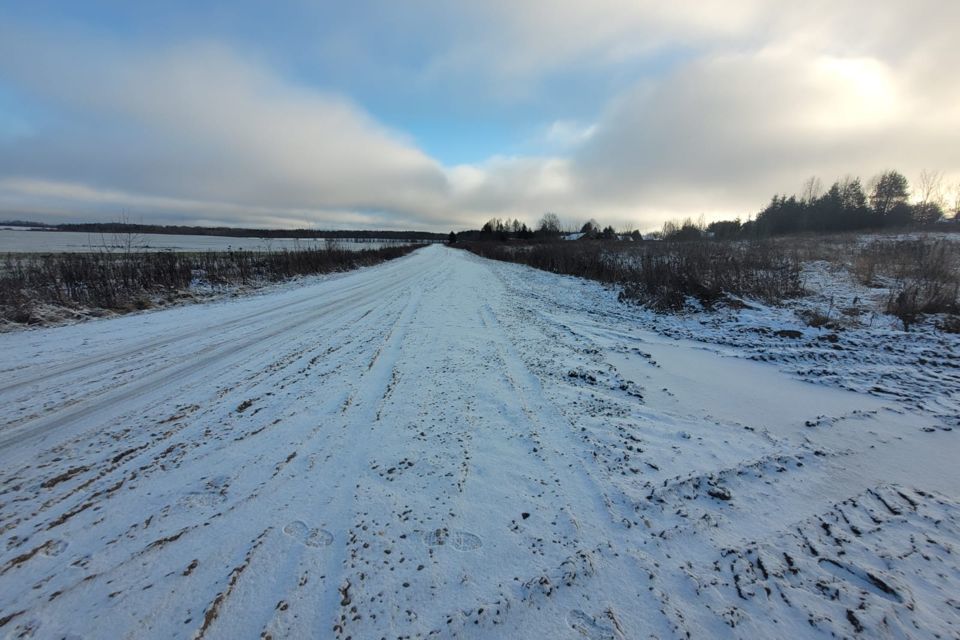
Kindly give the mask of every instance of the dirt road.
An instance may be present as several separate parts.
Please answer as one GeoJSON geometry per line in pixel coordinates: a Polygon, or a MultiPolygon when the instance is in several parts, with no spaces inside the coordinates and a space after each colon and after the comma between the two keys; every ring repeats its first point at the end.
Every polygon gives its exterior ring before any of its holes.
{"type": "Polygon", "coordinates": [[[598,285],[492,262],[440,245],[379,266],[233,300],[0,337],[0,633],[16,637],[486,637],[623,638],[730,635],[745,637],[881,633],[949,637],[960,625],[960,548],[958,436],[935,418],[877,398],[791,379],[772,364],[745,361],[736,350],[675,341],[636,327],[632,310],[598,285]]]}

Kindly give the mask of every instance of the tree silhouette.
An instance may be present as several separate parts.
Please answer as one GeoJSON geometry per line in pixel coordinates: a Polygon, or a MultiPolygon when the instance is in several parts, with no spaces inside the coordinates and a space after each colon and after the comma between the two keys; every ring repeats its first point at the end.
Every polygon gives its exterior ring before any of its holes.
{"type": "Polygon", "coordinates": [[[909,195],[909,184],[905,176],[898,172],[891,170],[883,173],[873,180],[870,198],[870,203],[875,213],[881,220],[885,221],[889,219],[902,217],[909,195]]]}
{"type": "Polygon", "coordinates": [[[561,224],[559,218],[556,214],[548,212],[543,215],[538,224],[538,233],[545,235],[558,235],[561,231],[561,224]]]}

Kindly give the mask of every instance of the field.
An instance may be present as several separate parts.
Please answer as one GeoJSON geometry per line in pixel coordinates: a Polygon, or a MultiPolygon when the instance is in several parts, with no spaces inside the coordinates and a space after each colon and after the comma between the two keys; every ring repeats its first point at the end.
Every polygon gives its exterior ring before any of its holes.
{"type": "Polygon", "coordinates": [[[404,241],[355,239],[343,240],[281,238],[234,237],[206,235],[187,235],[132,233],[93,233],[33,230],[21,228],[0,228],[0,254],[11,253],[93,253],[135,251],[139,252],[148,251],[198,252],[211,251],[273,251],[335,248],[345,250],[360,250],[394,246],[408,243],[404,241]]]}
{"type": "Polygon", "coordinates": [[[14,637],[409,637],[552,637],[563,638],[875,636],[953,638],[960,623],[960,477],[955,468],[960,455],[960,335],[937,328],[950,314],[920,314],[907,327],[884,305],[909,275],[888,258],[842,264],[828,248],[795,256],[802,293],[776,300],[739,295],[663,314],[622,295],[625,287],[488,259],[442,246],[430,246],[378,265],[262,289],[255,295],[65,326],[2,334],[0,465],[0,631],[14,637]]]}
{"type": "Polygon", "coordinates": [[[521,243],[470,242],[457,245],[483,257],[529,265],[549,272],[580,276],[619,286],[621,300],[638,303],[656,311],[671,312],[748,306],[746,299],[775,304],[807,299],[826,285],[824,279],[834,281],[829,308],[804,310],[809,324],[856,325],[860,314],[888,314],[899,320],[905,330],[925,317],[937,320],[941,329],[960,326],[960,238],[954,233],[817,235],[750,241],[649,242],[645,243],[573,242],[521,243]]]}

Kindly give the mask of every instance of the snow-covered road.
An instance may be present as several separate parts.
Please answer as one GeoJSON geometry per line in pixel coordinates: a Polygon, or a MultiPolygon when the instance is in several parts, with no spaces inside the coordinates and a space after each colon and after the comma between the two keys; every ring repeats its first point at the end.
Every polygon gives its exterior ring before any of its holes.
{"type": "Polygon", "coordinates": [[[960,435],[937,417],[877,397],[794,380],[772,364],[744,360],[735,349],[676,341],[639,329],[630,307],[596,284],[486,260],[438,245],[379,266],[238,299],[0,337],[0,636],[105,638],[472,637],[627,638],[693,636],[786,637],[854,634],[956,637],[960,622],[960,435]]]}

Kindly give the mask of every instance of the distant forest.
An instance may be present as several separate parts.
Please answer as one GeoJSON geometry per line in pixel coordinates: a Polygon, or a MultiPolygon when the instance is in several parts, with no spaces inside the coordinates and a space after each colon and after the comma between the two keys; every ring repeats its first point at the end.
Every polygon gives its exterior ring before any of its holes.
{"type": "MultiPolygon", "coordinates": [[[[661,230],[644,235],[644,239],[660,239],[674,241],[695,240],[703,238],[758,238],[799,233],[826,233],[878,229],[928,228],[936,224],[943,229],[958,227],[937,224],[947,222],[960,223],[960,183],[950,190],[944,189],[942,173],[923,171],[912,194],[907,178],[897,171],[887,171],[872,179],[865,188],[859,177],[835,181],[826,191],[817,177],[807,179],[800,195],[775,195],[767,206],[743,223],[740,219],[716,221],[708,224],[690,219],[666,222],[661,230]]],[[[584,223],[582,227],[562,228],[559,217],[547,212],[533,229],[518,220],[491,219],[481,229],[449,234],[448,241],[548,241],[562,236],[587,240],[641,240],[641,234],[637,230],[602,228],[594,219],[584,223]]]]}
{"type": "Polygon", "coordinates": [[[532,227],[519,220],[493,218],[478,229],[446,234],[418,231],[281,229],[249,229],[245,228],[134,224],[123,222],[68,224],[47,224],[18,220],[0,221],[0,225],[37,227],[46,230],[114,234],[129,233],[271,238],[309,238],[456,241],[551,241],[562,236],[590,240],[623,240],[659,239],[679,241],[703,238],[756,238],[808,232],[825,233],[879,229],[921,228],[948,221],[960,223],[960,184],[945,190],[942,173],[923,171],[913,193],[907,178],[897,171],[890,170],[875,177],[865,187],[860,178],[846,178],[835,182],[825,191],[819,178],[813,177],[805,182],[800,194],[774,196],[763,209],[743,222],[739,219],[717,221],[707,224],[689,219],[664,223],[661,230],[643,236],[635,229],[615,230],[612,226],[602,227],[593,219],[578,227],[565,228],[556,214],[548,212],[532,227]]]}
{"type": "Polygon", "coordinates": [[[0,226],[36,227],[48,231],[78,232],[112,234],[132,233],[143,234],[190,235],[211,236],[271,238],[319,238],[352,239],[413,240],[441,240],[446,238],[446,234],[416,231],[360,230],[325,230],[303,229],[286,230],[274,229],[250,229],[246,228],[135,224],[118,222],[104,223],[85,223],[47,224],[18,220],[0,221],[0,226]]]}
{"type": "Polygon", "coordinates": [[[960,222],[960,185],[956,186],[949,201],[942,184],[942,173],[923,171],[913,194],[917,202],[910,203],[911,190],[907,177],[896,171],[887,171],[873,178],[865,189],[859,177],[836,181],[824,192],[819,178],[808,178],[799,195],[775,195],[767,206],[758,213],[754,219],[717,221],[705,226],[688,221],[666,223],[660,234],[664,239],[691,239],[706,234],[719,238],[744,237],[763,237],[805,232],[835,232],[891,228],[921,228],[947,221],[960,222]]]}

